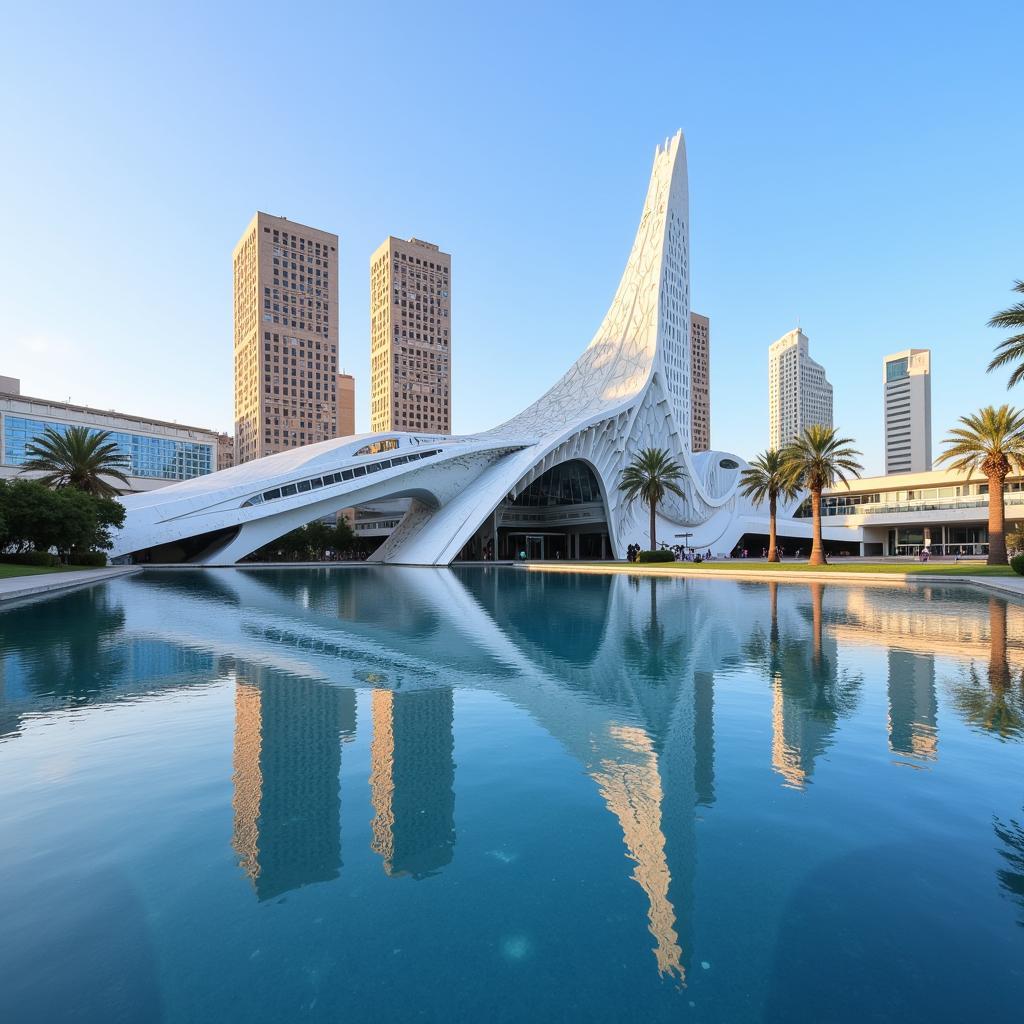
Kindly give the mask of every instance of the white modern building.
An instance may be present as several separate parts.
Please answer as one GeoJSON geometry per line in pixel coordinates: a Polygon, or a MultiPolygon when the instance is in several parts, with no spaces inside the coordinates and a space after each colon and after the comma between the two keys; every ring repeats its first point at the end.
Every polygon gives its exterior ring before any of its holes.
{"type": "Polygon", "coordinates": [[[809,356],[809,339],[798,327],[770,345],[768,363],[769,393],[769,448],[779,449],[790,442],[807,426],[817,424],[831,427],[833,423],[833,388],[826,378],[825,369],[809,356]]]}
{"type": "MultiPolygon", "coordinates": [[[[976,557],[988,555],[988,480],[980,474],[968,475],[947,469],[926,472],[890,475],[850,480],[849,487],[836,487],[822,497],[823,536],[853,555],[882,556],[914,556],[926,548],[932,555],[976,557]]],[[[1005,482],[1004,503],[1007,533],[1024,521],[1024,477],[1012,476],[1005,482]]],[[[809,502],[804,502],[796,511],[794,519],[779,524],[780,534],[790,534],[791,522],[810,522],[809,502]]]]}
{"type": "MultiPolygon", "coordinates": [[[[25,475],[26,447],[50,426],[61,432],[74,425],[98,431],[108,431],[126,460],[125,474],[129,480],[129,493],[147,491],[210,474],[222,468],[222,461],[231,462],[232,443],[229,435],[202,428],[52,400],[22,395],[19,378],[0,376],[0,479],[11,479],[25,475]]],[[[123,488],[122,482],[111,479],[114,487],[123,488]]]]}
{"type": "Polygon", "coordinates": [[[922,473],[932,469],[931,425],[930,351],[926,349],[908,349],[885,357],[883,364],[883,389],[885,432],[885,474],[922,473]]]}
{"type": "Polygon", "coordinates": [[[526,552],[529,557],[623,557],[627,544],[647,538],[646,508],[626,503],[617,485],[634,452],[647,447],[668,448],[683,469],[682,496],[670,496],[659,509],[659,533],[666,541],[685,533],[690,546],[728,552],[752,523],[767,530],[764,513],[744,507],[736,495],[741,463],[737,457],[714,451],[695,453],[692,446],[688,188],[684,141],[681,132],[657,148],[638,230],[617,293],[588,347],[551,388],[518,416],[488,431],[470,436],[390,431],[324,441],[257,459],[202,479],[181,482],[154,494],[125,497],[126,523],[115,540],[113,555],[141,560],[185,560],[207,564],[231,564],[291,529],[345,507],[375,507],[396,499],[409,499],[409,509],[373,557],[384,562],[436,565],[462,558],[503,558],[526,552]]]}

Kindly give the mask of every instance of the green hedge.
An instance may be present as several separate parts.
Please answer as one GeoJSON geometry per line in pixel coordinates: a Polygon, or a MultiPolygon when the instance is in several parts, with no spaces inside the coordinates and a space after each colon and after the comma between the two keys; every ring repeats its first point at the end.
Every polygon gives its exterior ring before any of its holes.
{"type": "Polygon", "coordinates": [[[1010,560],[1010,566],[1018,575],[1024,575],[1024,551],[1013,556],[1010,560]]]}
{"type": "Polygon", "coordinates": [[[57,556],[45,551],[29,551],[17,554],[8,554],[0,555],[0,562],[7,564],[24,565],[38,567],[55,567],[60,564],[57,556]]]}
{"type": "Polygon", "coordinates": [[[672,551],[662,549],[653,551],[643,550],[638,553],[637,561],[641,563],[664,562],[673,562],[675,557],[672,551]]]}
{"type": "Polygon", "coordinates": [[[73,565],[89,567],[105,567],[107,564],[107,555],[101,551],[71,551],[69,558],[69,564],[73,565]]]}

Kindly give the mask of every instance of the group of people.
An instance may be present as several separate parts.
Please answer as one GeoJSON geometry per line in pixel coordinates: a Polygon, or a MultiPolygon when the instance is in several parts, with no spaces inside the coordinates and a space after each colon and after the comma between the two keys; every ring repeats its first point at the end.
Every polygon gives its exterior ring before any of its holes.
{"type": "MultiPolygon", "coordinates": [[[[672,551],[675,561],[691,561],[697,563],[712,560],[712,554],[710,548],[704,554],[692,548],[688,548],[682,545],[669,546],[662,544],[662,549],[672,551]]],[[[627,560],[631,563],[637,562],[639,555],[643,549],[640,544],[633,543],[627,546],[627,560]]]]}

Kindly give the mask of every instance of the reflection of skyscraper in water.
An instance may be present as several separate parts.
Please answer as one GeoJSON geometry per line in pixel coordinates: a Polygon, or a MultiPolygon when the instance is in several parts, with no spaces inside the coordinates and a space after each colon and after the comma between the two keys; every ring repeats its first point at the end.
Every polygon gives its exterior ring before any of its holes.
{"type": "Polygon", "coordinates": [[[311,680],[256,669],[247,679],[237,679],[234,757],[234,823],[233,846],[261,901],[307,884],[336,878],[341,865],[340,792],[341,740],[354,738],[356,721],[355,692],[311,680]]]}
{"type": "Polygon", "coordinates": [[[408,874],[416,878],[425,878],[451,862],[455,840],[454,817],[454,782],[453,695],[451,689],[432,689],[400,693],[376,689],[372,695],[373,737],[371,748],[371,797],[375,813],[371,848],[383,858],[385,871],[390,875],[408,874]]]}
{"type": "Polygon", "coordinates": [[[937,707],[934,656],[889,649],[888,657],[889,745],[893,752],[924,760],[937,759],[937,707]]]}
{"type": "Polygon", "coordinates": [[[812,775],[816,758],[825,751],[834,728],[834,723],[825,717],[815,714],[803,695],[777,675],[772,682],[773,703],[772,714],[773,739],[772,744],[772,768],[784,778],[786,786],[803,790],[812,775]]]}
{"type": "MultiPolygon", "coordinates": [[[[594,747],[601,760],[590,770],[610,811],[618,818],[629,858],[635,863],[632,878],[644,891],[648,904],[648,927],[655,940],[654,955],[660,975],[684,981],[694,945],[693,923],[697,866],[696,807],[714,804],[714,680],[712,672],[694,671],[690,688],[684,674],[662,721],[648,723],[649,731],[635,726],[611,724],[607,734],[613,745],[598,744],[594,747]],[[650,733],[660,736],[657,750],[650,733]]],[[[673,685],[666,677],[660,685],[673,685]]]]}
{"type": "Polygon", "coordinates": [[[852,703],[858,681],[838,677],[838,649],[834,638],[820,628],[820,603],[816,603],[812,638],[809,646],[806,639],[788,638],[782,641],[775,663],[776,667],[771,680],[773,704],[772,711],[772,768],[783,777],[788,788],[804,789],[813,774],[816,760],[830,745],[840,718],[852,703]]]}
{"type": "Polygon", "coordinates": [[[656,941],[654,952],[659,974],[685,979],[685,974],[676,926],[676,912],[669,897],[671,877],[662,822],[663,791],[658,758],[648,734],[639,727],[610,724],[609,737],[616,748],[613,757],[606,757],[591,772],[609,809],[618,818],[629,857],[635,864],[632,877],[643,890],[648,901],[649,929],[656,941]]]}

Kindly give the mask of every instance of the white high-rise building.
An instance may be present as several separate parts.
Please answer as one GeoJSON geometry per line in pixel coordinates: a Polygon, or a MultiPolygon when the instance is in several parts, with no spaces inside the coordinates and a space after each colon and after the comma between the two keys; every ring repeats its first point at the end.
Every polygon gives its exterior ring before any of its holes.
{"type": "Polygon", "coordinates": [[[831,427],[833,423],[833,388],[826,378],[824,368],[809,356],[808,337],[799,328],[789,332],[769,347],[769,447],[779,449],[791,441],[808,425],[817,424],[831,427]]]}
{"type": "Polygon", "coordinates": [[[885,421],[885,458],[886,474],[928,472],[932,467],[931,429],[930,349],[908,349],[885,357],[883,364],[884,413],[885,421]]]}

